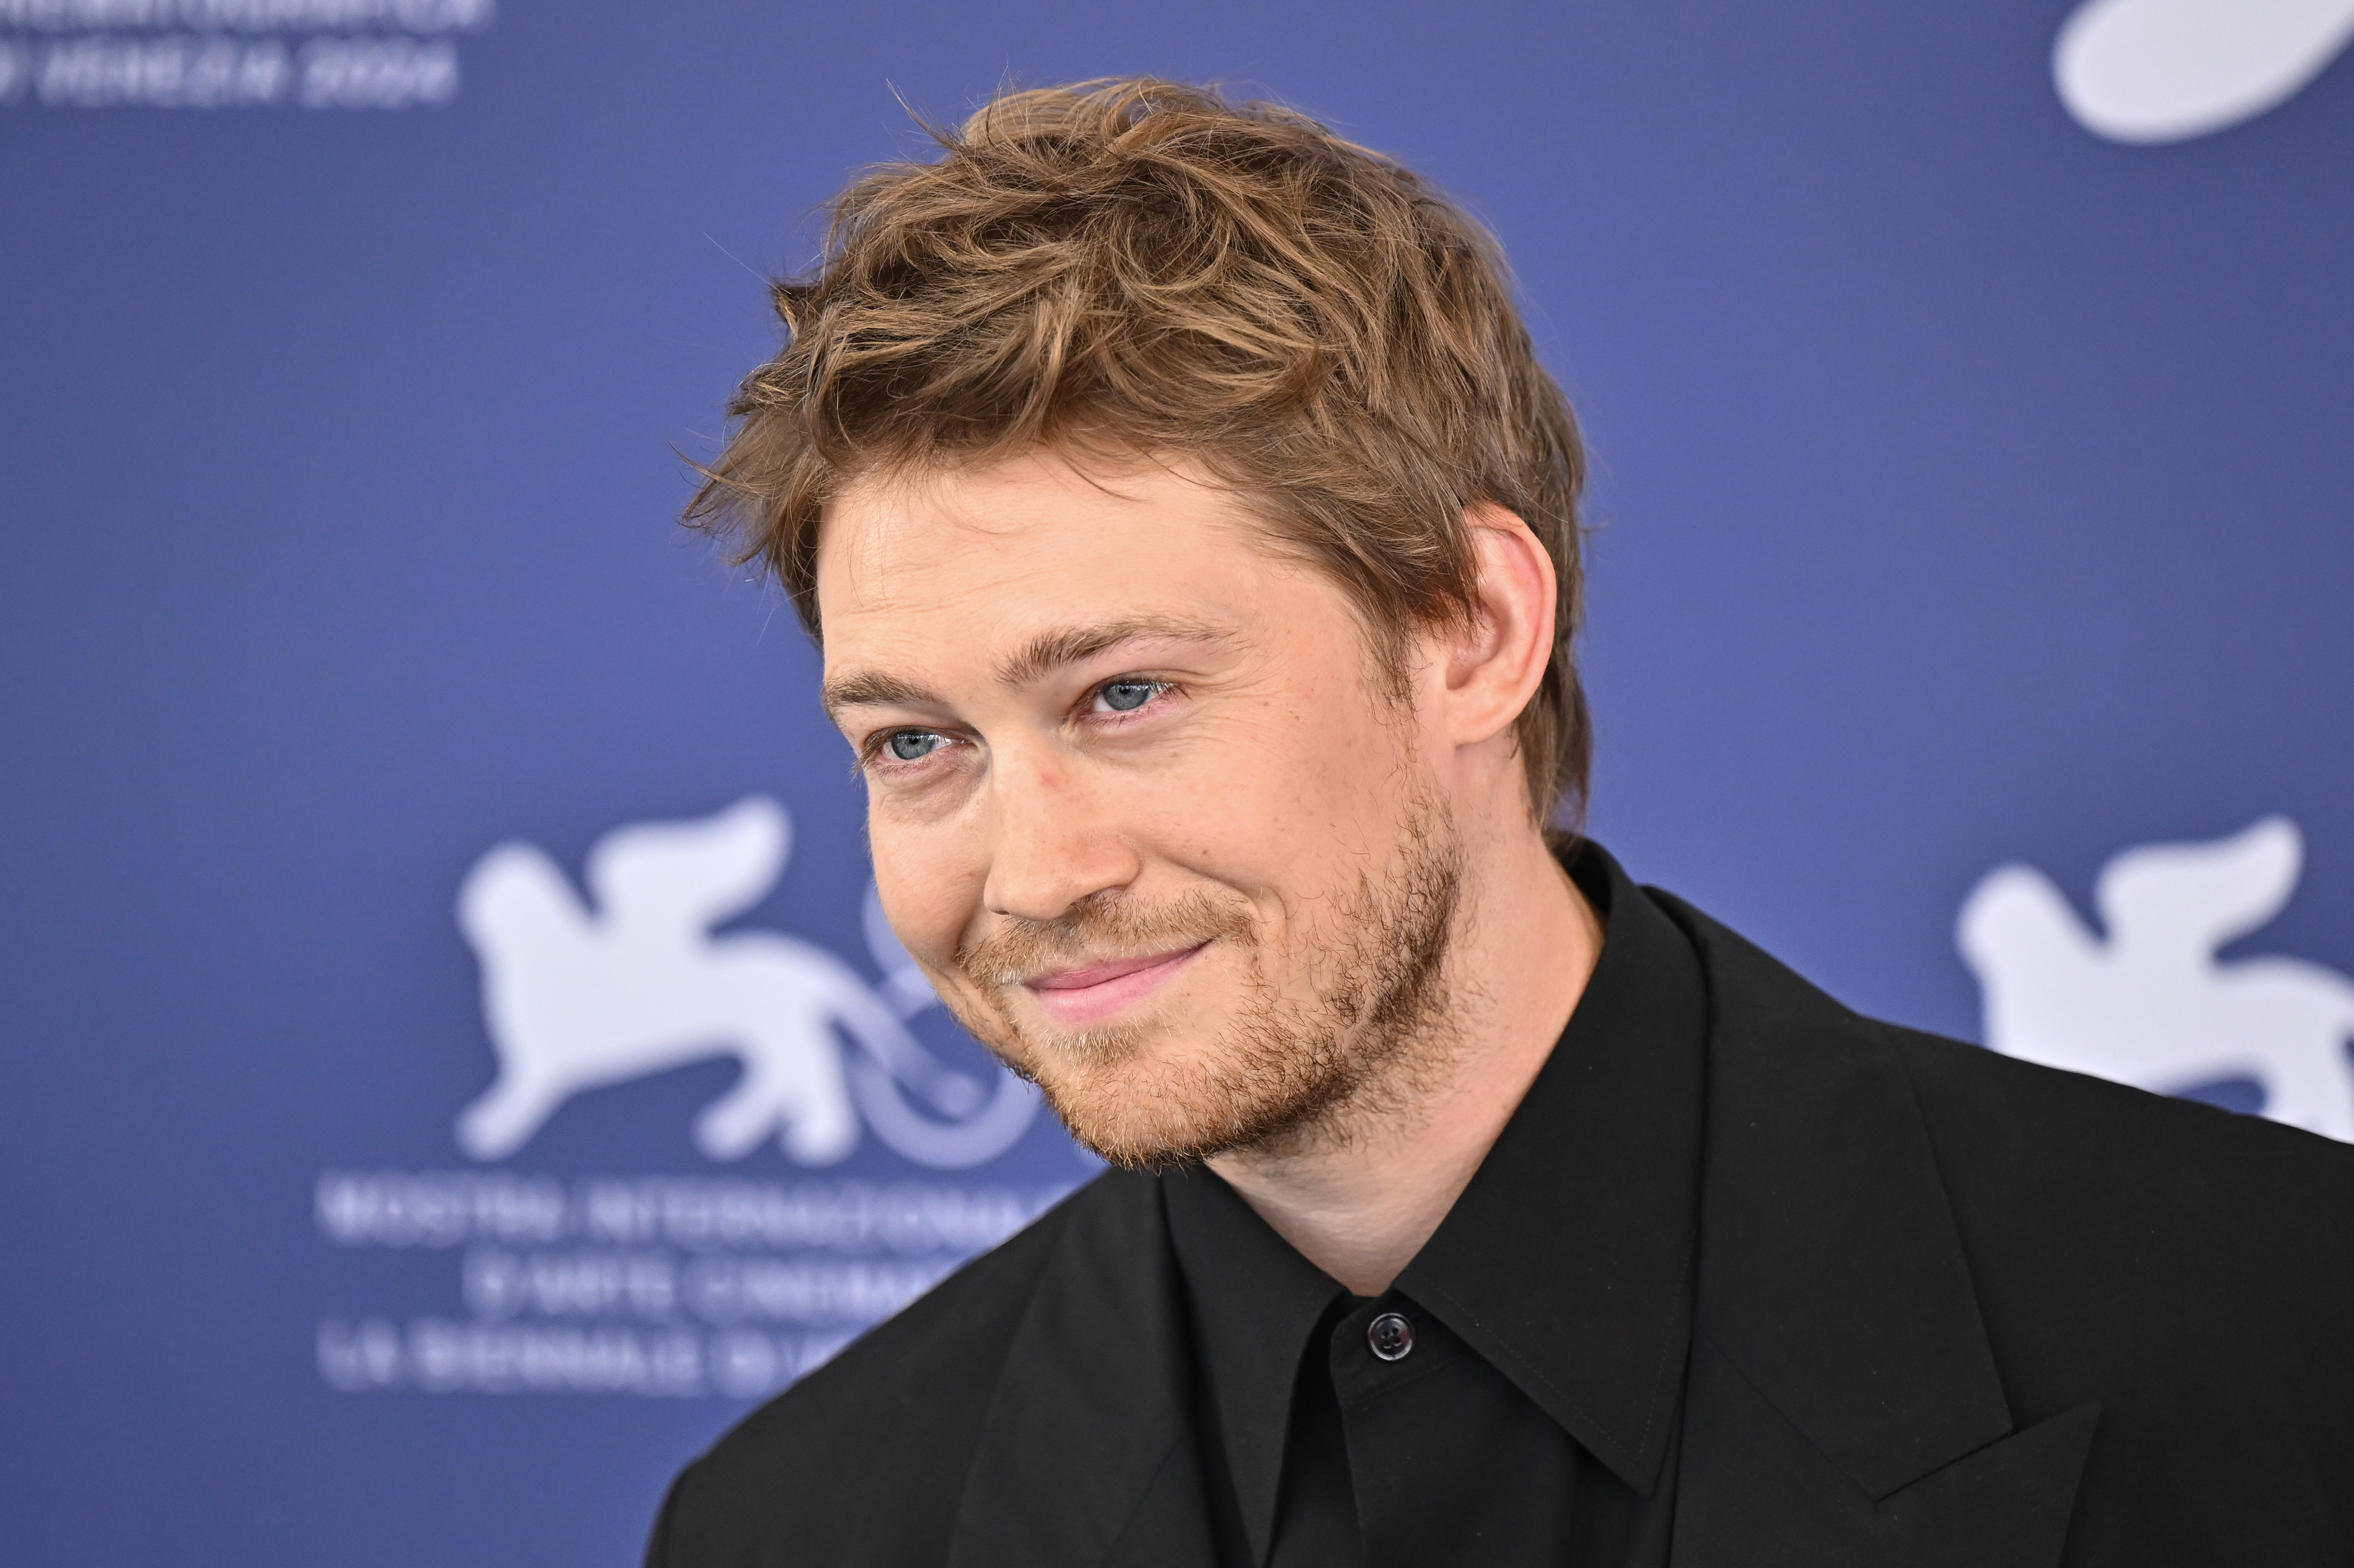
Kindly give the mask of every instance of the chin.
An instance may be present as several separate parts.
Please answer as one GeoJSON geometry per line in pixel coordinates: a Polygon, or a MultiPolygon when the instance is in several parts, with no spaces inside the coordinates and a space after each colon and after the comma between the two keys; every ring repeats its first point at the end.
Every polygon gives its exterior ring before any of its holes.
{"type": "Polygon", "coordinates": [[[1027,997],[966,992],[951,1006],[970,1032],[1021,1075],[1034,1082],[1074,1139],[1106,1160],[1128,1168],[1159,1168],[1285,1142],[1324,1126],[1393,1053],[1399,1037],[1362,1028],[1363,1004],[1336,1009],[1330,999],[1288,1007],[1264,993],[1204,997],[1201,989],[1163,994],[1132,1016],[1081,1031],[1049,1024],[1027,997]]]}
{"type": "Polygon", "coordinates": [[[1196,1057],[1198,1050],[1161,1032],[1129,1024],[1021,1040],[1015,1069],[1037,1083],[1051,1108],[1077,1142],[1108,1161],[1126,1167],[1159,1167],[1199,1157],[1225,1141],[1225,1130],[1233,1121],[1232,1092],[1220,1086],[1229,1075],[1196,1057]]]}
{"type": "Polygon", "coordinates": [[[1239,1071],[1194,1030],[1187,1039],[1161,1021],[1124,1021],[1081,1031],[1059,1029],[1035,1019],[1016,1023],[1004,1008],[985,1005],[951,1008],[971,1033],[1016,1073],[1034,1083],[1073,1139],[1105,1160],[1127,1168],[1153,1168],[1183,1162],[1233,1147],[1235,1129],[1253,1122],[1248,1071],[1239,1071]]]}
{"type": "Polygon", "coordinates": [[[1307,1052],[1271,1073],[1268,1062],[1253,1052],[1213,1049],[1205,1053],[1157,1054],[1135,1051],[1091,1061],[1071,1061],[1034,1075],[1051,1107],[1075,1139],[1109,1163],[1129,1168],[1161,1168],[1278,1141],[1318,1122],[1346,1096],[1346,1075],[1316,1071],[1320,1053],[1307,1052]]]}

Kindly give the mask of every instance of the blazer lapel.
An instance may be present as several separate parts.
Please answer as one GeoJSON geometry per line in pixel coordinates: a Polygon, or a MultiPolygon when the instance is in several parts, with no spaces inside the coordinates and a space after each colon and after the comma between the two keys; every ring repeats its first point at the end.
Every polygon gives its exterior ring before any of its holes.
{"type": "Polygon", "coordinates": [[[1180,1290],[1157,1183],[1150,1176],[1114,1172],[1081,1196],[1008,1351],[959,1506],[948,1568],[1031,1568],[1048,1563],[1077,1568],[1174,1568],[1214,1561],[1189,1402],[1190,1361],[1180,1290]]]}
{"type": "Polygon", "coordinates": [[[1681,1568],[1844,1563],[1952,1568],[2046,1568],[2057,1562],[2097,1410],[2089,1404],[2015,1433],[1956,1226],[1909,1080],[1880,1027],[1859,1019],[1742,939],[1674,899],[1657,895],[1694,939],[1710,979],[1712,1014],[1696,1330],[1684,1417],[1672,1561],[1681,1568]]]}

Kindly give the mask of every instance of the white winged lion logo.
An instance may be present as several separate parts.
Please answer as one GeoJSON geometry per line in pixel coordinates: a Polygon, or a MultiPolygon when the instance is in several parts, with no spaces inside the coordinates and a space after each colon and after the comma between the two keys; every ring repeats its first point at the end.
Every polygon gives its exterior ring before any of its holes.
{"type": "Polygon", "coordinates": [[[2211,134],[2256,117],[2288,101],[2315,80],[2354,39],[2354,0],[2084,0],[2065,20],[2053,43],[2052,68],[2055,88],[2070,113],[2086,129],[2109,139],[2130,143],[2168,143],[2211,134]]]}
{"type": "Polygon", "coordinates": [[[2354,980],[2296,958],[2260,957],[2219,963],[2219,949],[2269,922],[2286,905],[2302,866],[2302,840],[2293,821],[2274,815],[2218,842],[2146,845],[2115,856],[2100,873],[2094,895],[2105,938],[2088,929],[2051,879],[2031,866],[2009,864],[1988,874],[1966,899],[1958,922],[1958,946],[1983,987],[1987,1044],[2009,1054],[2168,1093],[2236,1075],[2262,1084],[2268,1118],[2354,1141],[2354,1074],[2345,1047],[2354,1035],[2354,980]]]}
{"type": "Polygon", "coordinates": [[[595,907],[584,904],[563,872],[535,845],[510,842],[485,853],[464,879],[457,904],[460,927],[482,962],[484,1016],[500,1070],[493,1086],[460,1116],[458,1142],[477,1160],[500,1160],[523,1146],[571,1095],[717,1055],[740,1059],[742,1078],[699,1116],[694,1136],[712,1159],[739,1159],[773,1134],[795,1161],[820,1166],[846,1157],[860,1137],[860,1115],[898,1153],[936,1169],[974,1166],[1004,1151],[1025,1130],[1037,1107],[1034,1089],[1001,1069],[994,1090],[939,1063],[909,1033],[905,1018],[937,1001],[878,920],[867,922],[890,1001],[827,949],[771,931],[712,932],[716,925],[756,905],[779,879],[790,847],[790,817],[776,800],[756,795],[705,820],[627,825],[602,837],[588,856],[586,879],[595,907]]]}

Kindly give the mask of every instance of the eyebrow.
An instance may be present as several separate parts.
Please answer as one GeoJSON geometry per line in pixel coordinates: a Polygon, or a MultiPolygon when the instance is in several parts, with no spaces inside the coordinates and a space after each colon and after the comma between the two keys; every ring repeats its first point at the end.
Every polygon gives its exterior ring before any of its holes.
{"type": "MultiPolygon", "coordinates": [[[[1230,632],[1207,622],[1171,617],[1129,617],[1087,626],[1059,629],[1036,635],[1000,665],[995,677],[1001,685],[1014,689],[1128,642],[1150,638],[1212,645],[1230,641],[1230,632]]],[[[822,706],[838,723],[843,710],[854,706],[944,706],[937,694],[908,680],[879,671],[860,671],[825,681],[822,694],[822,706]]]]}
{"type": "Polygon", "coordinates": [[[878,672],[860,672],[825,681],[822,690],[822,704],[829,716],[838,722],[843,709],[854,706],[878,705],[939,706],[938,698],[928,689],[900,678],[878,672]]]}
{"type": "Polygon", "coordinates": [[[1124,643],[1147,638],[1209,644],[1228,641],[1230,634],[1211,623],[1180,618],[1152,616],[1124,618],[1094,625],[1053,630],[1036,636],[1001,665],[996,677],[1000,684],[1013,689],[1026,685],[1055,671],[1085,661],[1124,643]]]}

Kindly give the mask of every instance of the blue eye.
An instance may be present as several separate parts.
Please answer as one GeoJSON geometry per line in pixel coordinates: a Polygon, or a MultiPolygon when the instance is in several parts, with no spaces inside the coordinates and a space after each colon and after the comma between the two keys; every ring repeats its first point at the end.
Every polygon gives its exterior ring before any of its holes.
{"type": "Polygon", "coordinates": [[[1115,712],[1130,712],[1141,707],[1153,696],[1159,688],[1157,683],[1140,680],[1116,680],[1100,688],[1100,694],[1106,706],[1115,712]]]}
{"type": "Polygon", "coordinates": [[[894,758],[903,761],[918,760],[937,750],[943,742],[943,737],[932,732],[905,730],[893,733],[885,742],[885,747],[894,758]]]}

